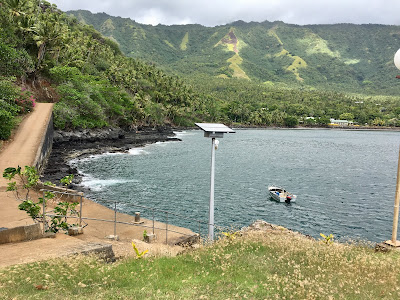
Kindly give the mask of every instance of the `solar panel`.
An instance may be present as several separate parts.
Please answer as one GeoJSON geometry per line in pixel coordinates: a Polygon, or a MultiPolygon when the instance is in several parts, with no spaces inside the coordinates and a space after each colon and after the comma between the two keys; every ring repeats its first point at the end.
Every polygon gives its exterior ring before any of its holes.
{"type": "Polygon", "coordinates": [[[202,130],[206,132],[219,133],[232,133],[236,132],[232,129],[223,124],[217,123],[195,123],[195,125],[202,129],[202,130]]]}

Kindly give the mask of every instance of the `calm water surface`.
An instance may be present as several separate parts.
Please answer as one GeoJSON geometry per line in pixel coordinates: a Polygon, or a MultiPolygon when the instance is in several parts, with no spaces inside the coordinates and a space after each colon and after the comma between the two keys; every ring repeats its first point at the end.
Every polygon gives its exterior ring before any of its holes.
{"type": "MultiPolygon", "coordinates": [[[[222,226],[245,226],[259,218],[318,238],[320,232],[327,234],[333,233],[338,238],[354,238],[378,242],[392,238],[391,234],[400,134],[396,132],[322,130],[239,130],[234,134],[224,135],[216,154],[215,205],[215,223],[222,226]],[[267,187],[272,184],[280,185],[297,195],[297,202],[289,205],[272,201],[268,198],[267,187]]],[[[211,141],[199,131],[188,131],[177,134],[183,141],[152,144],[145,147],[132,149],[129,154],[103,154],[71,162],[84,174],[83,184],[92,189],[88,197],[106,205],[105,200],[118,200],[118,210],[132,214],[139,209],[133,206],[137,204],[163,209],[206,221],[208,216],[211,141]]],[[[198,225],[170,216],[168,222],[198,230],[198,225]]],[[[142,211],[143,217],[150,217],[147,212],[142,211]]],[[[164,221],[161,215],[157,219],[164,221]]]]}

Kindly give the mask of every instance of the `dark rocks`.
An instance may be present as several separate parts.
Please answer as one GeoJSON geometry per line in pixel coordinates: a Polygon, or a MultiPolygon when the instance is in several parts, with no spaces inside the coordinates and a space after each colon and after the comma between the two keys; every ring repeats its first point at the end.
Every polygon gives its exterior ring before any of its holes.
{"type": "Polygon", "coordinates": [[[200,238],[199,234],[192,234],[194,235],[186,236],[182,236],[176,240],[175,245],[186,247],[189,247],[195,245],[193,244],[197,244],[200,242],[200,238]]]}
{"type": "Polygon", "coordinates": [[[74,142],[84,141],[89,142],[95,142],[101,140],[116,140],[124,138],[125,133],[122,129],[118,128],[108,128],[106,129],[83,129],[69,132],[63,131],[55,131],[53,139],[55,143],[74,142]]]}
{"type": "Polygon", "coordinates": [[[174,136],[172,128],[167,126],[162,126],[158,127],[139,127],[134,130],[126,130],[119,128],[95,129],[83,129],[69,132],[63,131],[55,131],[54,134],[52,151],[43,172],[41,182],[50,181],[58,185],[61,178],[70,174],[74,174],[73,188],[77,188],[77,184],[81,183],[81,179],[76,168],[71,167],[68,163],[71,159],[109,152],[125,152],[134,147],[141,147],[147,144],[154,143],[160,141],[180,141],[176,138],[170,138],[174,136]]]}

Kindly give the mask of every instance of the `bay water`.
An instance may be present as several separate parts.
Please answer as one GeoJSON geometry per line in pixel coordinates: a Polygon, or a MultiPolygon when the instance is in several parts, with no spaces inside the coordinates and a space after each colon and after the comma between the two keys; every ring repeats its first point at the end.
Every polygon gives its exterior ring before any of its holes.
{"type": "MultiPolygon", "coordinates": [[[[241,129],[232,134],[227,134],[221,139],[216,153],[215,194],[215,224],[225,227],[240,228],[260,219],[318,238],[320,233],[331,234],[340,239],[366,240],[376,242],[388,240],[391,236],[400,134],[394,131],[361,131],[318,129],[309,130],[299,129],[241,129]],[[297,195],[297,202],[289,204],[273,202],[268,195],[268,185],[279,185],[297,195]]],[[[211,139],[203,137],[203,131],[193,130],[176,133],[181,142],[173,141],[153,144],[140,148],[131,149],[128,153],[107,153],[70,161],[83,175],[83,185],[90,189],[86,196],[104,205],[111,206],[109,201],[117,201],[119,211],[131,214],[140,210],[143,217],[151,218],[151,211],[141,210],[134,205],[142,205],[164,210],[207,222],[208,216],[210,185],[211,139]]],[[[199,231],[198,223],[169,214],[167,222],[199,231]]],[[[166,222],[164,214],[156,214],[156,219],[166,222]]],[[[201,230],[206,233],[207,227],[203,226],[201,230]]]]}

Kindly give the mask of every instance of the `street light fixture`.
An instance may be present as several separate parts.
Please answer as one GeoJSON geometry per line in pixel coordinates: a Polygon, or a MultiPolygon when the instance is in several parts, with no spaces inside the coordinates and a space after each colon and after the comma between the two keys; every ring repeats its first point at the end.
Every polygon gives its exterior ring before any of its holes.
{"type": "Polygon", "coordinates": [[[204,137],[208,137],[212,138],[211,159],[211,176],[210,191],[209,212],[208,233],[209,241],[214,241],[214,189],[215,167],[215,151],[218,147],[219,141],[215,138],[223,138],[223,133],[235,133],[235,131],[228,127],[223,124],[215,123],[196,123],[194,124],[204,131],[204,137]]]}
{"type": "Polygon", "coordinates": [[[400,70],[400,48],[395,54],[394,59],[394,63],[398,70],[399,68],[400,70]]]}
{"type": "MultiPolygon", "coordinates": [[[[396,190],[394,208],[393,226],[392,229],[392,239],[385,242],[387,244],[394,247],[400,247],[400,241],[397,241],[397,234],[398,224],[399,214],[400,192],[400,147],[399,149],[399,158],[398,162],[397,179],[396,190]]],[[[400,48],[396,53],[394,57],[394,63],[396,67],[400,70],[400,48]]],[[[397,75],[396,78],[400,79],[400,75],[397,75]]]]}

